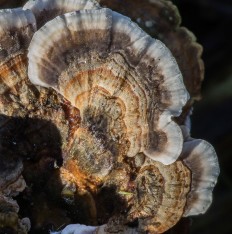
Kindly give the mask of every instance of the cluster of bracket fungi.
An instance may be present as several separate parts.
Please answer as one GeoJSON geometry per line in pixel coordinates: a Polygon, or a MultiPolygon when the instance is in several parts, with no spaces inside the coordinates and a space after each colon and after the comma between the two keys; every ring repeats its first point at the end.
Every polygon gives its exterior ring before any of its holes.
{"type": "Polygon", "coordinates": [[[180,18],[176,7],[169,1],[160,0],[132,1],[103,0],[98,2],[93,0],[29,0],[23,8],[0,10],[0,17],[0,230],[11,233],[29,233],[42,233],[47,227],[55,233],[162,233],[170,229],[183,217],[204,213],[212,202],[212,191],[216,183],[219,172],[217,157],[213,147],[205,141],[191,138],[189,119],[193,102],[200,98],[200,88],[203,77],[203,64],[201,60],[201,47],[196,43],[193,35],[186,29],[180,26],[180,18]],[[132,18],[138,25],[116,10],[132,18]],[[133,4],[139,11],[132,11],[133,4]],[[64,230],[56,232],[61,225],[64,230]],[[144,32],[140,27],[147,31],[150,35],[144,32]]]}

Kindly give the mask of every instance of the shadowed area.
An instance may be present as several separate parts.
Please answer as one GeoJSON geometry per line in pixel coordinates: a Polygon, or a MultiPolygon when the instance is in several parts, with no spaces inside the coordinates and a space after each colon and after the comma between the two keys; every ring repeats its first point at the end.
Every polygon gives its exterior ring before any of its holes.
{"type": "MultiPolygon", "coordinates": [[[[29,216],[32,228],[29,233],[38,234],[48,233],[51,230],[57,230],[71,223],[79,223],[89,225],[97,225],[106,223],[111,217],[125,211],[126,207],[125,201],[117,194],[116,189],[113,185],[106,185],[98,190],[100,191],[96,194],[92,194],[86,190],[84,190],[68,180],[67,177],[63,178],[63,154],[60,134],[57,128],[52,122],[34,118],[9,117],[4,115],[0,115],[0,163],[1,175],[5,184],[2,191],[4,193],[6,187],[22,175],[27,185],[23,192],[19,193],[15,198],[19,206],[19,213],[15,210],[8,208],[4,201],[0,201],[0,213],[9,215],[11,222],[6,222],[0,225],[0,233],[15,234],[20,232],[17,226],[18,219],[29,216]],[[94,211],[97,207],[97,213],[94,211]]],[[[4,216],[0,214],[0,218],[4,216]]]]}
{"type": "MultiPolygon", "coordinates": [[[[62,165],[63,161],[61,149],[61,140],[59,132],[54,124],[49,121],[39,119],[14,117],[9,117],[4,115],[0,115],[0,162],[1,176],[8,178],[8,184],[2,187],[4,192],[4,188],[15,182],[19,176],[23,175],[27,185],[26,189],[19,195],[16,198],[20,207],[19,217],[28,217],[31,219],[32,227],[31,233],[35,233],[36,229],[41,225],[37,225],[38,221],[36,215],[43,215],[43,212],[47,213],[51,209],[53,204],[48,202],[47,206],[44,210],[43,198],[50,195],[46,190],[46,185],[51,178],[55,176],[55,180],[59,185],[59,178],[58,167],[62,165]],[[23,171],[18,169],[21,165],[23,162],[23,171]],[[40,207],[36,212],[34,205],[40,207]]],[[[7,229],[6,233],[18,233],[19,231],[15,226],[13,229],[11,224],[1,225],[0,233],[4,232],[4,225],[7,229]]],[[[10,189],[12,194],[14,187],[10,189]]],[[[4,203],[0,205],[0,206],[0,207],[4,207],[4,203]]],[[[7,209],[1,212],[7,213],[7,209]]]]}

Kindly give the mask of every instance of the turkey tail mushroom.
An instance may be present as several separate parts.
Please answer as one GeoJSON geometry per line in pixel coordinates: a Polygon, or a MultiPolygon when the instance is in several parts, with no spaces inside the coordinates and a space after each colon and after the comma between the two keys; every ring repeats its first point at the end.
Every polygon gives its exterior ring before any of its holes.
{"type": "Polygon", "coordinates": [[[156,233],[163,233],[175,225],[180,219],[182,217],[186,202],[186,197],[189,191],[191,180],[190,171],[182,162],[178,160],[170,165],[165,165],[147,158],[141,168],[139,174],[135,180],[136,186],[136,194],[134,197],[134,202],[132,207],[128,214],[129,218],[134,221],[136,217],[139,217],[139,229],[141,232],[156,233]]]}
{"type": "Polygon", "coordinates": [[[0,28],[0,59],[1,63],[8,58],[9,59],[23,51],[27,50],[33,34],[36,30],[36,25],[35,18],[32,12],[29,10],[24,11],[22,8],[18,8],[14,9],[10,9],[0,10],[0,23],[1,21],[0,28]]]}
{"type": "Polygon", "coordinates": [[[220,172],[219,165],[216,153],[212,145],[205,141],[204,140],[191,138],[189,135],[188,129],[184,126],[183,128],[185,140],[182,153],[180,158],[183,162],[191,171],[191,186],[190,191],[187,196],[187,202],[185,207],[184,216],[188,216],[201,214],[205,213],[208,209],[212,202],[212,192],[217,182],[218,177],[220,172]]]}
{"type": "Polygon", "coordinates": [[[85,10],[66,14],[51,21],[35,33],[30,45],[28,54],[29,62],[29,78],[32,83],[46,87],[51,87],[60,93],[80,110],[83,128],[87,128],[87,124],[98,128],[96,121],[97,116],[104,116],[107,120],[106,130],[116,144],[121,141],[125,143],[124,156],[134,157],[138,152],[143,152],[151,158],[165,164],[169,164],[175,161],[181,153],[183,142],[181,130],[170,117],[179,115],[188,98],[188,94],[184,86],[181,74],[175,60],[168,49],[159,41],[153,39],[142,31],[139,27],[126,17],[107,9],[99,9],[95,10],[85,10]],[[116,139],[116,133],[124,130],[125,134],[116,139]]]}

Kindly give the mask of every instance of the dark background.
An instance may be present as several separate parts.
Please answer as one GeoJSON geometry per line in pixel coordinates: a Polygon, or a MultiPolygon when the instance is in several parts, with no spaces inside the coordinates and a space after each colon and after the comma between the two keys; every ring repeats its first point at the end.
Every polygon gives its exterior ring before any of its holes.
{"type": "Polygon", "coordinates": [[[217,185],[214,191],[214,200],[212,205],[205,215],[192,218],[191,234],[232,234],[232,0],[174,0],[173,2],[176,4],[182,17],[182,24],[192,31],[196,36],[199,43],[203,45],[203,58],[205,65],[205,77],[202,89],[202,100],[194,105],[194,109],[192,117],[192,137],[199,138],[205,139],[213,145],[218,155],[221,171],[217,185]]]}
{"type": "MultiPolygon", "coordinates": [[[[205,139],[213,145],[218,155],[221,171],[217,185],[214,191],[214,200],[212,205],[205,215],[191,218],[192,223],[191,228],[191,234],[232,234],[232,139],[232,0],[173,0],[179,9],[182,19],[182,25],[191,30],[196,36],[199,43],[203,45],[204,50],[203,55],[203,59],[205,63],[205,78],[202,89],[202,100],[194,105],[194,109],[192,119],[192,137],[199,138],[205,139]]],[[[23,0],[0,0],[0,8],[5,7],[11,7],[20,5],[23,0]]]]}

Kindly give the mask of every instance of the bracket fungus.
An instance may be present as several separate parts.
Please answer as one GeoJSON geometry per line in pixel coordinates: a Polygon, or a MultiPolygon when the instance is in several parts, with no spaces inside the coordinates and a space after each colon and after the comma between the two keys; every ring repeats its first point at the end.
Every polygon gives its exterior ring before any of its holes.
{"type": "MultiPolygon", "coordinates": [[[[50,222],[57,228],[64,223],[68,226],[57,233],[162,233],[173,227],[182,217],[204,213],[208,208],[212,200],[212,191],[216,183],[219,172],[217,157],[213,148],[207,141],[192,139],[189,135],[189,130],[175,119],[183,113],[183,108],[193,95],[189,81],[186,89],[184,84],[186,73],[182,79],[181,69],[169,49],[160,41],[151,37],[127,17],[107,8],[103,8],[94,0],[38,0],[27,2],[24,8],[0,11],[0,150],[0,219],[4,220],[0,230],[12,229],[17,233],[26,233],[30,227],[27,217],[31,220],[33,233],[40,233],[50,222]],[[6,220],[11,215],[13,222],[6,220]],[[17,202],[11,199],[16,196],[17,202]]],[[[197,63],[201,70],[201,64],[198,59],[197,63]]],[[[153,2],[163,2],[159,0],[153,2]]]]}

